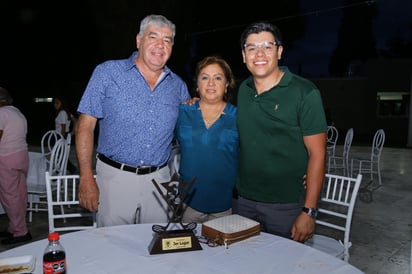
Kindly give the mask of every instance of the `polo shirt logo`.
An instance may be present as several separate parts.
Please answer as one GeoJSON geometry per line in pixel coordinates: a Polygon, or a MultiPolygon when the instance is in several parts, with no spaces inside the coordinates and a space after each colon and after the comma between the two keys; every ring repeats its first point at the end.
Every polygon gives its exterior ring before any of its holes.
{"type": "Polygon", "coordinates": [[[279,104],[275,104],[274,109],[276,112],[279,108],[279,104]]]}

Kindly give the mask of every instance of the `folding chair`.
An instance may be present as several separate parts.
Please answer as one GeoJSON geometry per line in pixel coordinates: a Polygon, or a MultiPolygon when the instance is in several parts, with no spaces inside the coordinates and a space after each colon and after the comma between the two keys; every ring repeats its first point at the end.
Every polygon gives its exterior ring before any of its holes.
{"type": "Polygon", "coordinates": [[[58,231],[70,231],[88,229],[97,227],[95,212],[89,212],[81,207],[78,198],[79,175],[56,175],[52,176],[46,171],[46,182],[47,196],[48,212],[49,232],[58,231]]]}
{"type": "Polygon", "coordinates": [[[339,169],[342,170],[342,175],[345,176],[349,176],[350,174],[349,159],[349,154],[353,138],[354,132],[353,128],[349,128],[346,133],[345,139],[342,156],[333,155],[328,157],[328,162],[327,171],[329,174],[333,170],[335,171],[339,169]]]}
{"type": "Polygon", "coordinates": [[[49,165],[51,156],[53,148],[54,147],[58,140],[63,139],[63,135],[59,132],[55,130],[49,130],[43,134],[41,141],[41,152],[44,156],[46,158],[47,168],[49,165]]]}
{"type": "Polygon", "coordinates": [[[327,153],[328,157],[331,156],[335,156],[336,146],[339,134],[337,128],[333,126],[328,126],[327,131],[327,153]]]}
{"type": "MultiPolygon", "coordinates": [[[[55,142],[51,152],[48,164],[47,171],[52,175],[62,175],[66,174],[68,157],[69,157],[70,146],[64,138],[60,138],[55,142]]],[[[28,206],[27,210],[29,213],[29,222],[32,222],[32,212],[47,211],[46,190],[46,185],[39,184],[37,185],[29,185],[27,190],[28,194],[28,206]]]]}
{"type": "Polygon", "coordinates": [[[351,175],[353,176],[357,174],[370,174],[370,182],[374,181],[373,180],[373,174],[377,175],[378,179],[379,186],[383,185],[382,184],[381,173],[381,167],[380,163],[381,155],[383,148],[385,140],[385,133],[383,129],[379,129],[375,132],[371,148],[370,157],[356,157],[352,158],[351,163],[351,175]]]}
{"type": "Polygon", "coordinates": [[[319,250],[344,260],[348,262],[350,256],[349,251],[352,244],[350,240],[350,233],[353,213],[359,189],[362,179],[361,173],[355,178],[330,174],[325,174],[325,179],[321,196],[319,203],[319,213],[316,222],[317,226],[316,233],[312,238],[305,242],[305,244],[319,250]],[[325,229],[329,234],[324,233],[320,234],[318,225],[325,229]],[[343,240],[341,238],[343,232],[343,240]]]}

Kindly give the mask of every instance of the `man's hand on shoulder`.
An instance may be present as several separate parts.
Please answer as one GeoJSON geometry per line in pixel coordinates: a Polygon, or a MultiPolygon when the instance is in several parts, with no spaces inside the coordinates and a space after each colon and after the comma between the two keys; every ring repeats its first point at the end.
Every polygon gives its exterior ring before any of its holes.
{"type": "Polygon", "coordinates": [[[198,97],[194,97],[190,99],[183,102],[183,104],[186,104],[190,106],[194,104],[195,102],[200,100],[200,98],[198,97]]]}

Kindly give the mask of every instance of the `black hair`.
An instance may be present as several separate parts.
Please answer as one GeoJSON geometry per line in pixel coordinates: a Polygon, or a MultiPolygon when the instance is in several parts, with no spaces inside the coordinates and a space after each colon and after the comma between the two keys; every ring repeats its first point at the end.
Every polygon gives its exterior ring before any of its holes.
{"type": "Polygon", "coordinates": [[[253,34],[257,34],[261,32],[268,32],[272,33],[275,39],[275,41],[278,46],[282,45],[282,35],[278,27],[266,21],[261,21],[250,24],[247,28],[246,26],[245,30],[241,33],[240,44],[241,48],[243,51],[245,43],[249,35],[253,34]]]}
{"type": "Polygon", "coordinates": [[[10,106],[13,102],[13,99],[10,94],[8,90],[2,87],[0,87],[0,102],[7,103],[5,104],[10,104],[10,106]]]}

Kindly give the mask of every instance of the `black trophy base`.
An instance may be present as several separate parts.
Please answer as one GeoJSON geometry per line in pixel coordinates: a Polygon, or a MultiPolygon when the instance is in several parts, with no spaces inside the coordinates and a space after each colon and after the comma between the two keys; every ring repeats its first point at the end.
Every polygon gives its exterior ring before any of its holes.
{"type": "Polygon", "coordinates": [[[155,232],[152,240],[150,244],[148,249],[150,254],[160,254],[178,252],[190,251],[199,250],[203,250],[197,238],[194,234],[192,230],[188,229],[182,229],[180,230],[172,230],[160,232],[155,232]]]}

